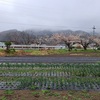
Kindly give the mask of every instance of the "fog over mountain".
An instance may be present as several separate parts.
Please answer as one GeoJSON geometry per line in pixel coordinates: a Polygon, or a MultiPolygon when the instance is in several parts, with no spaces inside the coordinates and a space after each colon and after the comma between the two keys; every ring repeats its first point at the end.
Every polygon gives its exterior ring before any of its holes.
{"type": "Polygon", "coordinates": [[[48,30],[29,30],[31,29],[27,30],[20,31],[16,29],[11,29],[13,30],[8,30],[0,32],[0,35],[5,35],[9,33],[17,34],[15,33],[19,32],[23,32],[23,31],[30,34],[39,35],[44,35],[57,34],[55,33],[60,34],[65,34],[70,35],[71,34],[75,35],[80,34],[85,34],[83,35],[88,34],[93,34],[90,32],[91,33],[80,30],[75,31],[69,30],[60,30],[56,31],[48,30]]]}
{"type": "MultiPolygon", "coordinates": [[[[12,41],[16,44],[26,44],[24,45],[33,44],[44,44],[51,45],[64,44],[62,40],[63,39],[75,40],[76,42],[77,40],[80,41],[82,39],[87,39],[88,41],[88,39],[93,37],[93,33],[91,33],[80,30],[75,31],[71,30],[57,30],[59,31],[55,30],[57,31],[49,30],[36,30],[32,29],[21,31],[14,29],[13,30],[9,30],[0,32],[0,40],[1,42],[8,41],[12,41]]],[[[100,34],[95,33],[95,35],[94,35],[97,40],[99,40],[100,38],[100,34]]]]}

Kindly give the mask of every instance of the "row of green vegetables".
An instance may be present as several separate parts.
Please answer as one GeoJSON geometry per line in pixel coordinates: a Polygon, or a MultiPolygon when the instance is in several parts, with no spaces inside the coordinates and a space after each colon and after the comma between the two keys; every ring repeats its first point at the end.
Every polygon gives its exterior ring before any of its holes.
{"type": "Polygon", "coordinates": [[[78,77],[76,76],[81,77],[100,77],[100,71],[91,72],[79,71],[74,71],[60,72],[55,71],[45,72],[31,72],[33,73],[27,72],[16,72],[10,71],[12,72],[7,72],[0,70],[3,72],[0,73],[0,77],[9,76],[14,76],[12,77],[19,76],[29,76],[33,77],[42,76],[46,77],[44,76],[51,77],[49,76],[54,77],[56,76],[57,77],[78,77]]]}
{"type": "Polygon", "coordinates": [[[28,77],[21,77],[16,80],[6,80],[6,87],[9,86],[7,87],[12,87],[14,86],[13,82],[19,83],[15,85],[17,85],[16,89],[55,89],[68,90],[72,89],[73,90],[84,90],[82,89],[91,90],[99,90],[100,92],[100,78],[91,78],[93,79],[89,78],[63,78],[51,77],[53,78],[49,77],[48,78],[46,77],[38,77],[34,78],[28,77]]]}
{"type": "Polygon", "coordinates": [[[0,76],[59,76],[57,77],[61,76],[66,77],[68,76],[73,77],[77,76],[84,77],[88,76],[89,77],[100,77],[100,63],[92,64],[11,64],[7,63],[9,64],[0,64],[0,76]]]}
{"type": "Polygon", "coordinates": [[[84,89],[82,88],[89,89],[96,89],[100,90],[100,78],[95,78],[97,79],[93,78],[94,79],[88,78],[56,78],[52,77],[54,78],[49,77],[49,78],[40,77],[38,78],[31,79],[33,78],[20,79],[22,80],[20,81],[21,83],[20,87],[24,88],[28,87],[28,89],[31,85],[31,87],[34,86],[35,86],[40,89],[43,88],[58,89],[84,89]]]}
{"type": "Polygon", "coordinates": [[[24,67],[29,68],[35,68],[33,67],[42,68],[49,68],[47,67],[52,68],[52,67],[55,68],[66,68],[66,66],[69,67],[76,67],[74,68],[78,67],[77,68],[81,67],[85,68],[86,67],[91,67],[89,68],[93,67],[97,68],[95,67],[99,68],[100,64],[99,62],[97,63],[0,63],[0,68],[4,67],[9,68],[19,68],[17,67],[22,68],[24,67]]]}
{"type": "Polygon", "coordinates": [[[82,64],[70,64],[66,63],[58,64],[52,64],[54,63],[48,64],[43,63],[35,64],[23,64],[21,63],[17,64],[5,63],[1,63],[0,66],[0,87],[1,89],[4,85],[6,90],[7,86],[8,87],[12,88],[13,86],[17,88],[15,89],[33,89],[31,88],[38,89],[68,89],[79,90],[84,89],[91,90],[99,90],[100,92],[100,63],[82,64]],[[16,83],[14,86],[13,82],[20,83],[16,85],[16,83]],[[5,86],[3,82],[5,82],[7,83],[6,86],[5,86]]]}

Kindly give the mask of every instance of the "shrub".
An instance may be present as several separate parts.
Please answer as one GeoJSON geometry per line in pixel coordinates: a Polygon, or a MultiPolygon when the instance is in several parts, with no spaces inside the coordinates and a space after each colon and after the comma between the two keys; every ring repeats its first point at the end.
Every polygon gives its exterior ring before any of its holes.
{"type": "Polygon", "coordinates": [[[97,50],[100,50],[100,47],[98,47],[97,50]]]}

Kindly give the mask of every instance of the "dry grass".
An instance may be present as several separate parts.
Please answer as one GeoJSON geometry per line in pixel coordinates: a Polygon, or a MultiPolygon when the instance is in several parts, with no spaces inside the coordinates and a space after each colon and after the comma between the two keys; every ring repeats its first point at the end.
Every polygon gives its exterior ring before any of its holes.
{"type": "Polygon", "coordinates": [[[7,53],[3,51],[5,50],[1,50],[0,52],[0,56],[89,56],[87,57],[91,56],[90,57],[96,56],[94,57],[100,57],[100,49],[99,51],[89,50],[86,51],[82,50],[78,50],[76,51],[74,50],[70,52],[64,49],[60,49],[62,50],[16,50],[16,52],[7,54],[7,53]]]}

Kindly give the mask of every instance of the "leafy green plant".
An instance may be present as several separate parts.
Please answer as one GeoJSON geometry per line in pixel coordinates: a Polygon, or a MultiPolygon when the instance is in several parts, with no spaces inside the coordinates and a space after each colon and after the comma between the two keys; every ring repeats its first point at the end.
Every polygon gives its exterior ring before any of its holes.
{"type": "Polygon", "coordinates": [[[10,51],[11,42],[10,41],[7,41],[6,43],[5,41],[6,51],[8,54],[10,51]]]}
{"type": "Polygon", "coordinates": [[[32,95],[35,97],[40,97],[40,93],[38,92],[32,92],[32,95]]]}
{"type": "Polygon", "coordinates": [[[83,96],[86,98],[91,98],[90,94],[88,93],[84,93],[86,92],[82,93],[82,97],[83,96]]]}
{"type": "Polygon", "coordinates": [[[28,77],[18,80],[22,83],[17,87],[20,89],[30,88],[31,85],[32,87],[32,78],[29,78],[28,77]]]}
{"type": "Polygon", "coordinates": [[[16,50],[14,49],[10,49],[10,53],[12,53],[12,54],[16,52],[16,50]]]}
{"type": "Polygon", "coordinates": [[[39,87],[33,85],[29,87],[31,90],[35,90],[39,87]]]}
{"type": "Polygon", "coordinates": [[[72,95],[76,92],[71,90],[67,92],[70,94],[72,95]]]}
{"type": "Polygon", "coordinates": [[[58,93],[53,93],[53,96],[58,97],[56,96],[60,96],[60,94],[58,93]]]}
{"type": "Polygon", "coordinates": [[[49,90],[42,90],[42,93],[45,94],[52,92],[49,90]]]}
{"type": "Polygon", "coordinates": [[[63,96],[63,100],[68,100],[68,97],[67,96],[63,96]]]}
{"type": "Polygon", "coordinates": [[[13,95],[14,93],[14,91],[12,90],[5,90],[4,93],[6,95],[13,95]]]}
{"type": "Polygon", "coordinates": [[[59,93],[55,93],[49,90],[42,90],[43,95],[50,96],[56,96],[54,97],[59,96],[61,95],[59,93]]]}
{"type": "Polygon", "coordinates": [[[6,100],[8,99],[4,96],[3,95],[0,99],[1,100],[6,100]]]}

